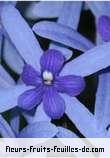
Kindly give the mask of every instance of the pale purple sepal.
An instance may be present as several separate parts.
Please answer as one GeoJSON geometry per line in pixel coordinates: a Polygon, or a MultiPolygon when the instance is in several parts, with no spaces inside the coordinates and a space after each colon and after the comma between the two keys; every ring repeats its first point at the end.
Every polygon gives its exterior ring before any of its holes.
{"type": "Polygon", "coordinates": [[[3,57],[8,66],[17,73],[20,74],[21,74],[24,64],[24,61],[23,60],[16,49],[9,40],[5,38],[4,41],[3,53],[3,57]]]}
{"type": "Polygon", "coordinates": [[[58,130],[56,126],[51,123],[44,121],[46,122],[38,122],[31,124],[28,125],[19,133],[18,138],[51,138],[55,136],[57,134],[58,130]]]}
{"type": "Polygon", "coordinates": [[[108,73],[110,72],[99,75],[99,80],[98,87],[96,95],[95,110],[95,115],[97,126],[98,129],[107,130],[105,129],[109,126],[110,122],[110,73],[108,73]]]}
{"type": "Polygon", "coordinates": [[[109,17],[110,13],[110,2],[108,1],[104,2],[106,1],[89,1],[87,2],[86,0],[87,5],[88,5],[92,12],[95,16],[97,18],[102,15],[108,15],[109,17]]]}
{"type": "Polygon", "coordinates": [[[59,16],[61,10],[63,5],[63,1],[42,1],[38,2],[32,2],[28,7],[26,11],[25,16],[31,19],[47,18],[55,18],[59,16]]]}
{"type": "Polygon", "coordinates": [[[86,137],[92,137],[90,138],[99,137],[104,137],[105,135],[104,133],[100,133],[102,132],[96,128],[95,119],[93,114],[89,112],[89,110],[80,102],[75,98],[72,98],[66,95],[62,95],[63,99],[65,100],[66,108],[66,113],[70,119],[76,126],[81,133],[86,137]]]}
{"type": "Polygon", "coordinates": [[[81,11],[82,3],[84,2],[78,1],[68,1],[70,2],[66,1],[65,1],[61,10],[61,12],[58,19],[58,23],[65,24],[63,25],[68,26],[76,30],[77,30],[77,29],[79,22],[80,15],[81,11]]]}
{"type": "Polygon", "coordinates": [[[17,102],[19,95],[23,93],[25,91],[31,88],[24,85],[17,85],[15,86],[11,86],[10,88],[6,88],[0,89],[0,113],[4,112],[13,108],[17,106],[18,105],[17,102]]]}
{"type": "Polygon", "coordinates": [[[5,5],[3,8],[1,16],[1,22],[3,26],[3,27],[7,33],[12,42],[18,51],[27,63],[32,65],[34,67],[39,68],[39,60],[42,53],[42,51],[38,42],[34,35],[34,34],[31,29],[27,23],[21,15],[19,11],[11,5],[5,5]],[[14,22],[15,21],[17,22],[14,22]]]}
{"type": "Polygon", "coordinates": [[[58,132],[56,136],[59,138],[78,138],[78,136],[74,133],[68,129],[63,127],[58,127],[58,132]]]}
{"type": "Polygon", "coordinates": [[[9,88],[15,85],[15,81],[14,80],[10,75],[4,68],[1,64],[0,66],[0,87],[3,88],[9,88]]]}
{"type": "Polygon", "coordinates": [[[33,115],[28,114],[30,113],[24,112],[23,113],[23,114],[28,123],[31,124],[36,122],[47,121],[48,122],[49,121],[50,123],[51,119],[46,113],[45,113],[43,108],[43,104],[41,103],[35,110],[35,114],[33,115]]]}
{"type": "Polygon", "coordinates": [[[95,47],[94,48],[89,50],[85,53],[76,58],[72,61],[66,64],[62,71],[61,70],[61,75],[68,75],[68,71],[72,76],[72,74],[80,76],[88,76],[94,73],[96,73],[96,72],[108,67],[109,65],[110,67],[110,42],[108,42],[102,45],[99,45],[95,47]]]}
{"type": "Polygon", "coordinates": [[[93,46],[94,48],[94,44],[87,39],[79,33],[73,29],[71,29],[71,28],[64,25],[53,22],[50,22],[44,21],[42,22],[36,23],[33,27],[34,32],[38,35],[52,40],[56,42],[58,42],[65,45],[66,46],[71,47],[75,49],[78,49],[82,51],[85,51],[92,48],[93,46]]]}

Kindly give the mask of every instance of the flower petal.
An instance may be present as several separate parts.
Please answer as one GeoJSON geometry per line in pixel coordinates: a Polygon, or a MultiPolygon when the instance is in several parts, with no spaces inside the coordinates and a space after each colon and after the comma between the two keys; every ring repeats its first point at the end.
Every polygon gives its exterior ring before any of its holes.
{"type": "Polygon", "coordinates": [[[40,61],[42,70],[44,71],[47,70],[55,74],[59,72],[61,69],[64,63],[64,57],[61,52],[56,50],[51,49],[47,51],[42,55],[42,56],[40,61]]]}
{"type": "Polygon", "coordinates": [[[57,127],[51,123],[44,121],[46,122],[39,122],[31,124],[30,124],[23,129],[18,136],[18,138],[50,138],[55,136],[58,131],[57,127]]]}
{"type": "Polygon", "coordinates": [[[11,5],[5,5],[3,8],[1,15],[1,22],[5,30],[9,36],[9,37],[16,48],[27,63],[33,65],[31,66],[35,67],[39,68],[39,61],[41,54],[42,51],[39,44],[32,31],[17,9],[11,5]],[[17,22],[14,22],[15,21],[17,22]]]}
{"type": "Polygon", "coordinates": [[[110,41],[110,17],[106,16],[100,16],[98,20],[98,22],[97,29],[104,41],[110,41]]]}
{"type": "Polygon", "coordinates": [[[68,75],[69,76],[65,76],[57,77],[55,82],[55,86],[57,89],[59,91],[63,93],[67,93],[68,95],[73,96],[79,95],[82,91],[83,89],[84,91],[85,84],[84,79],[81,77],[80,76],[68,75]]]}
{"type": "Polygon", "coordinates": [[[3,67],[4,66],[0,65],[0,87],[3,88],[8,88],[13,86],[14,84],[15,86],[15,81],[13,79],[3,67]]]}
{"type": "Polygon", "coordinates": [[[35,113],[34,117],[34,121],[35,119],[37,122],[41,121],[39,122],[44,121],[51,121],[51,119],[45,112],[43,106],[43,104],[42,104],[38,106],[35,113]]]}
{"type": "Polygon", "coordinates": [[[68,2],[67,0],[66,3],[65,1],[61,10],[61,14],[59,16],[58,23],[65,24],[63,25],[68,26],[74,29],[77,29],[79,21],[81,9],[82,3],[81,1],[70,1],[68,2]],[[74,15],[73,13],[74,11],[74,15]]]}
{"type": "Polygon", "coordinates": [[[45,18],[54,18],[59,16],[61,8],[62,8],[63,2],[64,1],[51,1],[53,2],[49,1],[42,1],[38,2],[32,2],[27,9],[26,14],[25,12],[26,16],[27,17],[32,19],[45,18]]]}
{"type": "Polygon", "coordinates": [[[6,121],[2,116],[1,114],[0,116],[0,135],[4,138],[15,138],[15,137],[14,133],[9,125],[6,121]]]}
{"type": "Polygon", "coordinates": [[[64,25],[53,22],[48,22],[44,21],[42,22],[36,23],[33,27],[34,32],[39,35],[46,38],[50,39],[56,42],[58,42],[72,48],[82,50],[80,51],[85,51],[95,46],[88,40],[76,31],[70,28],[71,27],[64,26],[64,25]]]}
{"type": "Polygon", "coordinates": [[[64,46],[64,45],[54,42],[52,42],[49,47],[49,49],[54,49],[61,52],[64,56],[65,58],[65,60],[69,60],[72,56],[73,55],[73,51],[65,47],[64,46]]]}
{"type": "Polygon", "coordinates": [[[58,119],[63,116],[63,115],[65,111],[65,103],[61,96],[59,95],[55,88],[51,87],[46,87],[45,90],[43,99],[44,109],[44,110],[47,114],[49,116],[53,119],[58,119]]]}
{"type": "Polygon", "coordinates": [[[78,136],[74,133],[71,131],[67,129],[62,127],[58,127],[58,132],[56,136],[59,138],[78,138],[78,136]]]}
{"type": "Polygon", "coordinates": [[[12,44],[10,41],[5,38],[4,42],[3,53],[3,57],[5,61],[9,66],[10,68],[16,72],[16,73],[21,74],[23,68],[24,62],[20,55],[18,53],[16,49],[12,44]]]}
{"type": "Polygon", "coordinates": [[[106,83],[108,86],[107,77],[106,79],[106,74],[101,74],[103,75],[99,75],[99,81],[96,95],[95,108],[95,115],[97,126],[98,128],[102,127],[102,121],[104,113],[105,108],[105,104],[106,96],[107,95],[106,92],[108,91],[107,88],[106,83]]]}
{"type": "Polygon", "coordinates": [[[81,76],[87,76],[92,74],[96,72],[109,66],[110,66],[110,42],[108,42],[102,45],[97,46],[90,50],[89,50],[85,53],[76,58],[72,61],[66,64],[61,72],[62,75],[67,75],[69,74],[67,73],[76,75],[81,76]]]}
{"type": "Polygon", "coordinates": [[[91,10],[95,16],[96,18],[102,15],[108,15],[109,17],[110,13],[110,5],[109,1],[106,1],[106,4],[105,1],[99,1],[101,2],[97,1],[89,1],[87,2],[86,0],[86,2],[91,10]]]}
{"type": "Polygon", "coordinates": [[[73,98],[67,95],[65,95],[63,94],[62,96],[65,101],[66,107],[66,113],[67,115],[70,119],[76,126],[81,133],[86,137],[92,137],[90,138],[94,137],[92,138],[97,137],[102,137],[105,135],[99,131],[96,127],[96,126],[93,114],[89,112],[89,110],[74,97],[73,98]]]}
{"type": "Polygon", "coordinates": [[[15,85],[17,86],[12,86],[9,88],[4,88],[0,89],[0,113],[4,112],[13,108],[17,106],[17,102],[19,95],[31,87],[28,87],[24,85],[15,85]]]}
{"type": "Polygon", "coordinates": [[[98,89],[96,95],[95,111],[95,115],[97,126],[98,130],[99,129],[103,128],[101,129],[106,130],[107,126],[109,126],[110,122],[110,74],[109,72],[107,73],[102,74],[99,76],[99,80],[98,89]]]}
{"type": "Polygon", "coordinates": [[[41,80],[40,73],[35,70],[31,65],[27,64],[26,64],[23,69],[22,75],[22,79],[23,81],[26,85],[39,86],[39,83],[40,85],[42,81],[41,80]]]}
{"type": "Polygon", "coordinates": [[[42,86],[40,86],[37,88],[26,91],[22,94],[19,96],[18,101],[18,106],[26,110],[30,110],[36,106],[36,105],[40,104],[41,100],[42,100],[43,90],[42,86]]]}

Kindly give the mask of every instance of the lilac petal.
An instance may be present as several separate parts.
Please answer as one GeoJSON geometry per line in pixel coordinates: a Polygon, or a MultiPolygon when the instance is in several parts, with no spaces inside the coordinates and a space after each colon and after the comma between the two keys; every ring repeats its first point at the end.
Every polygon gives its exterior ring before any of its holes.
{"type": "Polygon", "coordinates": [[[99,1],[101,2],[97,1],[90,1],[88,2],[86,1],[87,4],[95,16],[96,18],[102,15],[108,15],[109,17],[110,13],[110,2],[108,1],[104,2],[106,1],[99,1]]]}
{"type": "Polygon", "coordinates": [[[13,79],[3,67],[4,66],[0,65],[0,87],[3,88],[8,88],[14,85],[15,85],[15,81],[13,79]]]}
{"type": "Polygon", "coordinates": [[[50,122],[51,121],[50,117],[48,117],[46,113],[44,111],[42,103],[36,108],[35,113],[32,117],[32,115],[28,115],[30,114],[24,112],[23,114],[27,122],[30,124],[37,122],[45,121],[50,122]]]}
{"type": "Polygon", "coordinates": [[[2,116],[1,114],[0,116],[0,135],[4,138],[15,138],[15,137],[14,133],[9,125],[6,121],[2,116]]]}
{"type": "Polygon", "coordinates": [[[39,61],[41,54],[42,51],[39,44],[32,31],[26,22],[20,14],[18,10],[11,5],[5,5],[3,8],[1,16],[1,22],[5,30],[9,36],[12,42],[21,55],[27,63],[33,65],[31,66],[39,68],[39,61]],[[15,21],[17,22],[14,22],[15,21]]]}
{"type": "Polygon", "coordinates": [[[110,17],[106,16],[100,16],[98,20],[98,22],[97,29],[101,36],[104,41],[110,41],[110,17]]]}
{"type": "Polygon", "coordinates": [[[23,129],[18,136],[20,138],[51,138],[55,136],[58,131],[56,126],[50,123],[45,121],[46,122],[39,122],[31,124],[30,124],[23,129]]]}
{"type": "Polygon", "coordinates": [[[0,89],[0,113],[4,112],[13,108],[17,106],[17,102],[19,95],[30,88],[31,87],[28,87],[24,85],[15,85],[17,86],[12,86],[9,88],[4,88],[0,89]]]}
{"type": "Polygon", "coordinates": [[[107,74],[102,74],[99,76],[99,80],[98,89],[96,95],[95,111],[95,116],[98,130],[99,128],[103,128],[105,131],[107,127],[110,123],[110,73],[105,73],[107,74]]]}
{"type": "Polygon", "coordinates": [[[71,27],[64,26],[64,25],[53,22],[48,22],[44,21],[42,22],[36,23],[33,27],[34,32],[39,35],[46,38],[50,39],[56,42],[58,42],[65,45],[66,46],[72,47],[73,48],[78,49],[82,51],[85,51],[95,46],[88,40],[76,31],[70,28],[71,27]]]}
{"type": "Polygon", "coordinates": [[[85,83],[83,78],[79,76],[69,75],[68,76],[64,76],[58,77],[56,78],[55,85],[58,91],[64,93],[66,93],[71,96],[75,96],[80,94],[84,89],[85,87],[85,83]]]}
{"type": "Polygon", "coordinates": [[[89,50],[85,53],[76,58],[72,61],[66,64],[61,72],[61,75],[68,75],[68,73],[72,75],[72,74],[80,76],[87,76],[92,74],[96,72],[109,66],[110,66],[110,43],[108,42],[102,45],[97,46],[94,48],[90,50],[89,50]]]}
{"type": "Polygon", "coordinates": [[[24,62],[20,55],[18,53],[16,49],[12,44],[10,41],[5,38],[4,43],[3,53],[3,57],[5,61],[9,66],[10,68],[16,72],[16,73],[21,74],[23,68],[24,62]]]}
{"type": "Polygon", "coordinates": [[[36,120],[37,122],[40,121],[38,122],[43,121],[51,121],[51,119],[44,111],[43,104],[39,105],[37,108],[34,116],[34,120],[36,120]]]}
{"type": "Polygon", "coordinates": [[[40,73],[35,70],[31,65],[27,64],[26,64],[23,69],[22,75],[22,79],[23,81],[26,85],[39,86],[39,83],[40,85],[42,81],[41,80],[40,73]]]}
{"type": "Polygon", "coordinates": [[[96,122],[99,129],[101,125],[102,127],[102,121],[104,113],[105,105],[106,95],[108,94],[106,94],[108,87],[107,89],[106,83],[108,86],[107,77],[106,79],[106,74],[101,74],[103,75],[99,75],[99,80],[98,87],[96,95],[95,110],[95,114],[96,122]]]}
{"type": "Polygon", "coordinates": [[[51,49],[47,51],[42,55],[42,56],[40,61],[41,67],[43,71],[47,70],[55,74],[56,74],[57,72],[58,74],[61,69],[64,63],[64,57],[61,52],[60,52],[56,50],[51,49]]]}
{"type": "Polygon", "coordinates": [[[63,3],[63,0],[62,2],[60,1],[51,1],[53,2],[49,1],[42,1],[40,2],[32,2],[27,9],[26,14],[25,12],[25,16],[31,19],[46,18],[54,18],[59,16],[63,3]]]}
{"type": "Polygon", "coordinates": [[[86,137],[92,137],[90,138],[94,137],[92,138],[97,137],[103,137],[104,135],[105,134],[101,133],[101,131],[96,128],[96,126],[93,114],[89,112],[89,110],[75,98],[69,97],[71,96],[65,95],[63,94],[62,96],[65,101],[66,107],[66,113],[70,119],[76,126],[81,133],[86,137]]]}
{"type": "Polygon", "coordinates": [[[71,131],[67,129],[62,127],[58,127],[58,132],[56,136],[59,138],[78,138],[78,136],[74,133],[71,131]]]}
{"type": "Polygon", "coordinates": [[[74,0],[73,2],[71,1],[68,2],[67,0],[66,3],[65,1],[61,10],[61,13],[58,20],[58,23],[65,24],[63,25],[68,26],[74,29],[77,29],[79,21],[81,9],[82,3],[80,0],[79,2],[77,1],[75,2],[74,0]],[[74,15],[73,13],[74,11],[74,15]]]}
{"type": "Polygon", "coordinates": [[[26,110],[30,110],[36,106],[36,105],[40,104],[41,100],[42,100],[43,90],[42,86],[40,86],[37,88],[26,91],[22,94],[19,96],[18,101],[18,106],[26,110]]]}
{"type": "Polygon", "coordinates": [[[45,90],[43,99],[44,109],[44,110],[47,114],[47,115],[53,119],[58,119],[63,116],[63,115],[65,111],[65,103],[61,96],[59,95],[55,88],[51,87],[46,87],[45,90]]]}
{"type": "Polygon", "coordinates": [[[14,108],[13,110],[12,108],[11,115],[10,125],[13,130],[16,136],[19,132],[20,124],[20,116],[17,110],[17,109],[14,108]]]}

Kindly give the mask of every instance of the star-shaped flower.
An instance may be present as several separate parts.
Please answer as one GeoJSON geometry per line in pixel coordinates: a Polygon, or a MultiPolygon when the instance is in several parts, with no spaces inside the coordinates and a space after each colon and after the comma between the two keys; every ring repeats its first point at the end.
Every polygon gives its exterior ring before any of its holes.
{"type": "Polygon", "coordinates": [[[61,52],[60,52],[56,50],[50,49],[42,55],[40,60],[41,72],[36,71],[31,65],[27,64],[24,66],[22,74],[22,79],[26,85],[30,85],[36,87],[34,88],[24,92],[19,98],[18,101],[18,105],[22,108],[28,110],[30,110],[37,105],[41,103],[42,99],[43,101],[43,106],[45,111],[50,117],[55,119],[58,118],[59,118],[64,114],[65,110],[65,103],[61,96],[60,97],[59,92],[64,93],[66,93],[71,96],[75,96],[81,93],[85,86],[85,83],[83,77],[72,75],[63,76],[59,76],[59,74],[61,70],[63,67],[65,59],[61,52]]]}

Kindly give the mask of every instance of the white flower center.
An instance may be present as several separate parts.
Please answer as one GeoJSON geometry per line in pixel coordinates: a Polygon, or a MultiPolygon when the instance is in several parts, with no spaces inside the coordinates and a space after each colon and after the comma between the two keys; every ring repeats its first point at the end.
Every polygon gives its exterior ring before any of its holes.
{"type": "Polygon", "coordinates": [[[53,79],[53,74],[50,72],[46,70],[46,71],[43,72],[43,79],[45,84],[50,85],[52,83],[53,79]]]}

